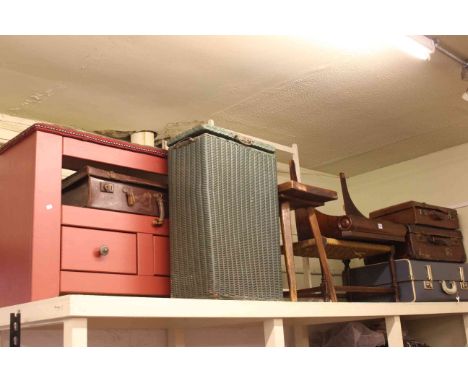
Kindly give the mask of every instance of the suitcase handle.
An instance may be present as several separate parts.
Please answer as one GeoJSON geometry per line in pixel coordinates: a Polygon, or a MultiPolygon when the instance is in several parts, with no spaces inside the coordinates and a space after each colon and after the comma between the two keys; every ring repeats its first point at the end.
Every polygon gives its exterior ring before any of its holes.
{"type": "Polygon", "coordinates": [[[427,215],[428,216],[433,220],[440,221],[444,220],[444,216],[445,218],[446,214],[444,214],[434,210],[434,211],[429,212],[427,215]]]}
{"type": "Polygon", "coordinates": [[[450,221],[452,219],[452,215],[442,210],[433,209],[429,210],[425,209],[419,209],[419,213],[422,215],[426,216],[433,220],[437,221],[441,221],[446,219],[447,217],[450,221]]]}
{"type": "Polygon", "coordinates": [[[158,226],[159,226],[163,225],[165,217],[165,213],[164,202],[162,193],[154,193],[152,195],[158,205],[159,211],[159,216],[154,219],[153,224],[153,225],[158,226]]]}
{"type": "Polygon", "coordinates": [[[441,285],[443,292],[449,295],[452,295],[457,293],[457,285],[455,281],[449,281],[448,283],[452,284],[451,285],[450,287],[448,286],[446,281],[442,279],[441,284],[441,285]]]}
{"type": "Polygon", "coordinates": [[[444,246],[449,246],[454,244],[452,239],[445,239],[438,237],[433,236],[429,236],[427,239],[427,241],[435,245],[444,246]]]}
{"type": "Polygon", "coordinates": [[[445,240],[438,237],[433,236],[429,236],[427,239],[427,241],[433,244],[438,245],[450,245],[450,241],[445,240]]]}

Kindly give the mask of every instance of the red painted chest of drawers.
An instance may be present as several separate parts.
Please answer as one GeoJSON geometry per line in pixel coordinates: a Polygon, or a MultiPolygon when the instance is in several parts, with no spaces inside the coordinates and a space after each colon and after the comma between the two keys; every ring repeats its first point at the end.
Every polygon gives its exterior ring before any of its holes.
{"type": "Polygon", "coordinates": [[[153,226],[154,217],[61,205],[61,168],[76,170],[86,164],[112,169],[134,175],[156,177],[160,180],[167,175],[167,156],[165,150],[132,144],[54,125],[35,124],[0,148],[0,306],[4,306],[32,301],[70,293],[135,295],[148,296],[169,296],[169,225],[167,219],[161,227],[153,226]],[[110,252],[104,256],[99,250],[101,246],[107,246],[110,252]]]}

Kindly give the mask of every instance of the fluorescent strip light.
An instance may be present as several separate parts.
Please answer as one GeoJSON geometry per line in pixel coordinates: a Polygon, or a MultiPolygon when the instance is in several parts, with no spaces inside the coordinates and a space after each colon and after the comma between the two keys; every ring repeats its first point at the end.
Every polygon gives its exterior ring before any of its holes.
{"type": "Polygon", "coordinates": [[[424,36],[402,36],[391,40],[393,45],[402,51],[416,58],[423,60],[429,60],[431,55],[435,50],[435,45],[434,41],[424,36]]]}
{"type": "Polygon", "coordinates": [[[429,38],[424,36],[387,35],[369,34],[362,34],[352,33],[337,33],[317,35],[303,35],[302,37],[312,42],[323,46],[341,50],[349,53],[360,54],[376,53],[390,47],[394,47],[412,56],[422,60],[429,60],[430,56],[435,50],[435,42],[429,38]]]}

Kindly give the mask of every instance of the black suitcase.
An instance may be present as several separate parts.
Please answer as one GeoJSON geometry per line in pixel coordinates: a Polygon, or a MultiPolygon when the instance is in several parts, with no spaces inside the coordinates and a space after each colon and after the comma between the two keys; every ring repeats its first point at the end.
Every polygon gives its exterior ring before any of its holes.
{"type": "MultiPolygon", "coordinates": [[[[455,301],[468,301],[468,276],[468,264],[461,264],[403,259],[395,261],[397,283],[398,283],[401,302],[432,302],[455,301]]],[[[386,262],[350,269],[349,276],[351,285],[362,286],[374,286],[391,287],[391,278],[388,261],[386,262]]],[[[355,301],[393,301],[393,296],[369,296],[354,294],[352,298],[355,301]]]]}

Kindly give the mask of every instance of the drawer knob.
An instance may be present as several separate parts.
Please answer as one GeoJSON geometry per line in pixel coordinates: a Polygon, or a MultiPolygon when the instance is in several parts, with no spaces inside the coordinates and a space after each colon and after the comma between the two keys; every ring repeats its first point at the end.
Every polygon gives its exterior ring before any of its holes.
{"type": "Polygon", "coordinates": [[[105,245],[101,245],[99,249],[99,253],[101,256],[105,256],[108,255],[109,251],[109,247],[105,245]]]}

